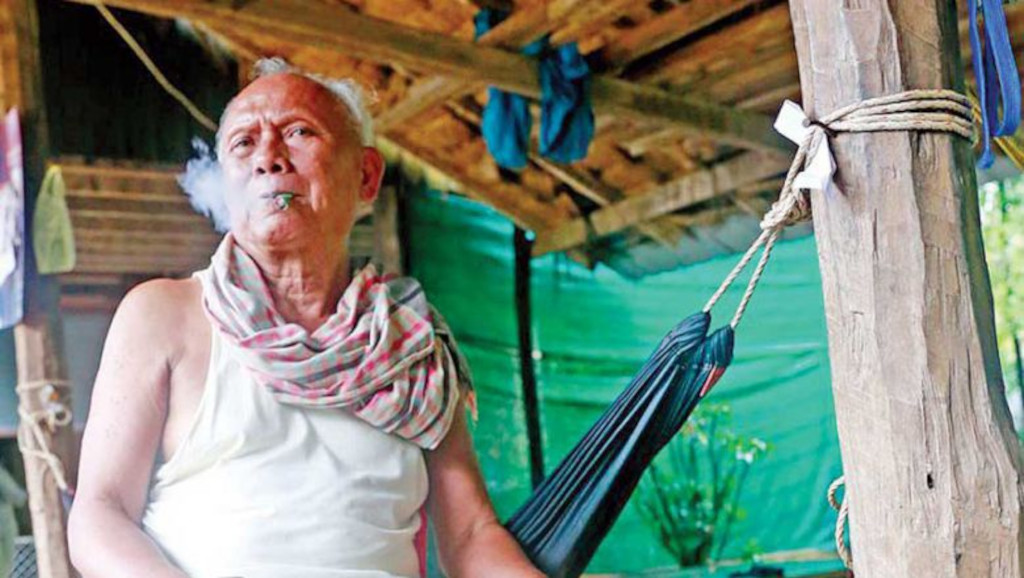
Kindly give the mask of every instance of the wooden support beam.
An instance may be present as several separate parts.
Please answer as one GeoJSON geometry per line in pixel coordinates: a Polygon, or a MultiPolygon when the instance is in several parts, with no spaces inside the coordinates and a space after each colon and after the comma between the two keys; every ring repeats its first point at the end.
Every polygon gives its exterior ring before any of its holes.
{"type": "MultiPolygon", "coordinates": [[[[357,14],[343,7],[289,0],[253,0],[243,3],[227,0],[180,0],[171,4],[160,0],[111,0],[105,4],[164,17],[180,17],[195,20],[215,28],[227,26],[259,35],[272,31],[276,40],[305,44],[379,62],[387,62],[411,69],[495,86],[502,89],[536,98],[540,92],[536,59],[436,34],[414,30],[357,14]]],[[[772,119],[760,114],[733,110],[713,103],[688,100],[667,91],[597,74],[591,80],[591,96],[595,110],[677,124],[693,133],[739,147],[789,153],[792,146],[771,129],[772,119]]],[[[80,3],[95,4],[97,0],[72,0],[80,3]]]]}
{"type": "MultiPolygon", "coordinates": [[[[828,330],[833,389],[848,502],[854,573],[871,578],[1019,576],[1024,572],[1021,450],[1008,411],[996,345],[992,300],[980,232],[974,161],[969,141],[939,133],[842,133],[832,141],[843,195],[812,199],[828,330]]],[[[870,0],[842,5],[814,0],[790,0],[800,66],[804,108],[815,119],[848,104],[909,89],[964,89],[953,1],[947,0],[870,0]]]]}
{"type": "Polygon", "coordinates": [[[577,218],[563,224],[555,230],[539,233],[534,248],[535,256],[579,246],[592,239],[608,235],[667,214],[673,211],[711,199],[749,183],[761,180],[786,170],[789,166],[786,161],[775,156],[758,153],[744,153],[740,156],[710,168],[691,173],[671,182],[660,185],[653,190],[595,211],[586,217],[577,218]]]}
{"type": "MultiPolygon", "coordinates": [[[[42,70],[40,62],[38,16],[35,0],[0,0],[0,112],[16,106],[20,114],[23,143],[26,212],[25,315],[14,331],[18,381],[21,385],[48,381],[56,385],[51,397],[42,389],[26,388],[18,391],[19,405],[27,414],[46,414],[50,403],[60,403],[72,407],[69,388],[65,387],[67,372],[62,350],[61,322],[58,311],[58,288],[54,280],[37,275],[31,241],[31,231],[33,200],[41,182],[48,148],[48,137],[42,86],[42,70]]],[[[55,478],[45,460],[27,454],[23,455],[39,577],[44,578],[71,578],[72,574],[66,538],[65,512],[55,478]]],[[[67,481],[72,485],[77,453],[75,437],[71,425],[52,428],[41,424],[42,442],[64,464],[67,481]]],[[[28,434],[31,426],[21,418],[19,437],[28,434]]],[[[41,449],[26,436],[25,441],[30,447],[41,449]]]]}

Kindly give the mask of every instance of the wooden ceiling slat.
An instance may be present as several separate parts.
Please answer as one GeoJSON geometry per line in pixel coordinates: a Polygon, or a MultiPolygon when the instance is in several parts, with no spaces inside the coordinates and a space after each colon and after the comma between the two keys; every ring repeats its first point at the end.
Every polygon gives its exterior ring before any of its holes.
{"type": "MultiPolygon", "coordinates": [[[[159,232],[142,229],[136,230],[126,230],[92,229],[85,226],[80,226],[76,223],[73,230],[76,241],[92,242],[94,240],[128,244],[142,244],[151,243],[157,245],[169,245],[185,247],[215,247],[222,237],[206,230],[178,230],[167,232],[159,232]]],[[[85,224],[90,224],[94,221],[85,221],[85,224]]]]}
{"type": "Polygon", "coordinates": [[[66,193],[67,198],[73,198],[97,200],[113,200],[130,201],[144,203],[164,203],[172,205],[180,205],[186,208],[190,207],[188,198],[182,193],[168,194],[122,190],[98,189],[87,189],[76,186],[67,188],[66,193]]]}
{"type": "MultiPolygon", "coordinates": [[[[137,215],[149,218],[179,220],[187,222],[205,220],[193,211],[187,202],[183,203],[179,200],[147,199],[142,200],[106,195],[89,195],[87,191],[80,191],[79,194],[66,194],[67,206],[72,213],[87,211],[115,214],[124,214],[137,215]]],[[[137,193],[133,196],[145,196],[145,193],[137,193]]]]}
{"type": "Polygon", "coordinates": [[[538,194],[513,184],[502,181],[492,182],[483,182],[428,148],[416,144],[400,135],[383,139],[409,154],[420,162],[431,167],[467,188],[464,192],[503,213],[519,226],[536,232],[552,228],[572,215],[556,215],[555,205],[545,203],[537,199],[538,194]]]}
{"type": "MultiPolygon", "coordinates": [[[[267,34],[271,31],[276,38],[404,67],[487,84],[536,98],[540,91],[535,59],[489,47],[410,29],[356,14],[344,9],[315,3],[301,3],[296,0],[251,0],[243,4],[186,0],[170,3],[159,0],[112,0],[105,4],[166,17],[182,17],[267,34]]],[[[712,103],[691,101],[664,90],[640,85],[610,77],[597,75],[591,78],[591,97],[595,109],[678,124],[697,134],[712,137],[735,146],[790,153],[793,146],[771,130],[771,119],[759,114],[736,111],[712,103]]],[[[95,4],[97,0],[73,0],[80,3],[95,4]]]]}
{"type": "Polygon", "coordinates": [[[658,61],[656,66],[638,72],[630,78],[648,83],[663,83],[678,87],[692,86],[717,71],[756,65],[761,54],[783,48],[793,51],[794,39],[787,4],[783,3],[759,13],[755,17],[746,19],[722,29],[714,34],[682,47],[658,61]]]}
{"type": "Polygon", "coordinates": [[[585,220],[581,218],[565,223],[556,230],[539,233],[534,248],[534,255],[540,255],[581,245],[594,236],[605,236],[682,208],[706,201],[742,186],[785,171],[788,167],[788,162],[775,156],[758,153],[744,153],[737,157],[710,168],[692,173],[672,182],[664,184],[642,195],[635,196],[591,213],[585,220]]]}
{"type": "Polygon", "coordinates": [[[628,64],[646,55],[724,19],[762,0],[691,0],[678,5],[661,15],[639,26],[634,27],[620,34],[600,50],[600,59],[607,68],[613,71],[620,71],[628,64]]]}
{"type": "MultiPolygon", "coordinates": [[[[475,42],[480,45],[517,50],[563,24],[573,11],[587,12],[595,0],[554,0],[550,2],[540,2],[516,11],[475,42]]],[[[439,106],[445,102],[476,91],[484,85],[479,82],[437,76],[433,76],[416,81],[404,99],[397,105],[383,112],[376,120],[378,129],[385,132],[418,115],[423,112],[439,106]]]]}

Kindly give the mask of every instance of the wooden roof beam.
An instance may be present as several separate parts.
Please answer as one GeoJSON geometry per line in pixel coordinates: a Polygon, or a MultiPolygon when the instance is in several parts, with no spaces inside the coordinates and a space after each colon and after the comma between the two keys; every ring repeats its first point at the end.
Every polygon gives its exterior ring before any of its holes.
{"type": "Polygon", "coordinates": [[[503,181],[495,182],[485,182],[463,170],[450,160],[423,146],[418,145],[400,135],[393,135],[386,137],[379,137],[387,143],[411,155],[415,160],[436,170],[464,187],[463,193],[486,204],[506,215],[517,225],[537,233],[554,228],[572,216],[558,214],[557,205],[545,203],[538,198],[539,194],[522,186],[503,181]]]}
{"type": "MultiPolygon", "coordinates": [[[[506,19],[478,39],[476,43],[480,45],[515,50],[523,47],[566,23],[569,14],[581,11],[598,12],[591,6],[602,4],[602,0],[554,0],[550,2],[540,2],[514,12],[506,19]]],[[[378,130],[385,131],[406,121],[451,99],[477,91],[484,85],[477,82],[440,76],[433,76],[416,81],[405,98],[396,105],[381,113],[375,120],[378,130]]],[[[631,0],[615,0],[620,4],[631,0]]]]}
{"type": "MultiPolygon", "coordinates": [[[[622,200],[626,197],[621,191],[591,176],[586,172],[565,164],[557,163],[544,158],[537,151],[533,145],[528,154],[531,162],[540,169],[600,206],[604,207],[622,200]]],[[[666,247],[675,247],[684,232],[674,224],[664,220],[654,220],[647,223],[641,223],[636,228],[651,239],[666,247]]],[[[478,128],[481,121],[479,112],[459,103],[450,103],[449,108],[458,118],[478,128]]]]}
{"type": "MultiPolygon", "coordinates": [[[[262,34],[271,31],[276,39],[315,46],[349,55],[463,79],[477,81],[531,97],[539,97],[540,90],[536,59],[436,34],[411,29],[354,13],[346,8],[288,0],[251,0],[242,4],[228,0],[181,0],[171,3],[160,0],[109,0],[107,5],[165,17],[181,17],[213,25],[217,23],[262,34]]],[[[712,103],[693,101],[654,87],[644,86],[606,76],[596,75],[591,80],[591,100],[596,110],[673,123],[697,134],[736,146],[789,154],[793,147],[772,130],[772,120],[765,115],[735,110],[712,103]]],[[[79,3],[96,4],[96,0],[71,0],[79,3]]]]}
{"type": "Polygon", "coordinates": [[[586,217],[577,218],[563,224],[555,230],[539,233],[534,246],[534,254],[539,255],[564,250],[581,245],[594,237],[606,236],[683,208],[717,197],[744,185],[764,179],[788,169],[788,162],[775,156],[758,153],[744,153],[734,158],[710,168],[698,171],[661,185],[646,193],[595,211],[586,217]]]}

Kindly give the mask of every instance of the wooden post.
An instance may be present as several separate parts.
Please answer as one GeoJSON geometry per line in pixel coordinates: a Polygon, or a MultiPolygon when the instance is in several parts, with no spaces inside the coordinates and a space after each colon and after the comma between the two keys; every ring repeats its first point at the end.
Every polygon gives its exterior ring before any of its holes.
{"type": "MultiPolygon", "coordinates": [[[[981,242],[974,164],[969,142],[945,134],[877,133],[840,135],[833,140],[841,194],[829,199],[816,194],[813,206],[829,336],[835,404],[850,510],[853,564],[856,575],[873,578],[923,576],[931,578],[1021,576],[1022,568],[1021,456],[1006,404],[996,348],[991,294],[981,242]]],[[[955,3],[951,0],[866,0],[840,3],[811,0],[790,0],[805,108],[812,119],[862,99],[918,88],[964,88],[957,34],[955,3]]]]}
{"type": "Polygon", "coordinates": [[[399,217],[398,194],[396,185],[386,185],[382,187],[374,204],[373,211],[373,226],[374,238],[373,261],[381,266],[381,272],[386,273],[400,275],[404,274],[399,217]]]}
{"type": "MultiPolygon", "coordinates": [[[[0,108],[18,107],[21,117],[23,140],[27,230],[30,226],[34,196],[40,184],[48,151],[48,139],[42,90],[38,22],[35,0],[0,0],[0,108]]],[[[63,362],[57,288],[53,281],[36,274],[33,252],[30,244],[26,250],[25,317],[15,329],[18,382],[25,383],[47,380],[62,382],[66,379],[66,369],[63,362]]],[[[73,576],[68,555],[64,509],[54,478],[45,462],[35,457],[23,456],[39,573],[40,578],[69,578],[73,576]]],[[[72,465],[75,445],[73,431],[70,425],[51,431],[43,425],[44,436],[51,449],[66,464],[72,465]]],[[[36,390],[19,393],[19,403],[29,413],[45,409],[45,401],[36,390]]],[[[59,386],[56,400],[71,408],[67,389],[59,386]]]]}

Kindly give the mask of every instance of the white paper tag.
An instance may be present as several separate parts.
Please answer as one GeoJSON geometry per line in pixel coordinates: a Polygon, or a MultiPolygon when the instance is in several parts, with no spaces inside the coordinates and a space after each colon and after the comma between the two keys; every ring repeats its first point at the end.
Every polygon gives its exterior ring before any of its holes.
{"type": "MultiPolygon", "coordinates": [[[[808,152],[808,158],[805,162],[804,170],[797,174],[792,185],[798,189],[813,189],[832,194],[835,190],[833,179],[836,169],[836,165],[826,137],[821,139],[815,149],[808,152]]],[[[803,142],[810,130],[810,124],[806,115],[799,105],[787,99],[783,104],[774,124],[775,130],[799,146],[803,142]]]]}
{"type": "Polygon", "coordinates": [[[782,106],[774,124],[775,130],[799,146],[806,136],[809,129],[809,121],[805,114],[799,105],[792,101],[786,100],[782,106]]]}

